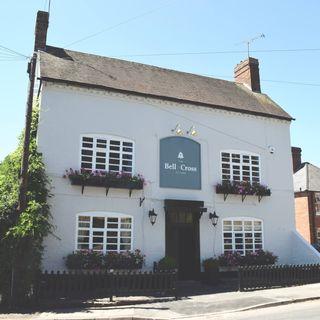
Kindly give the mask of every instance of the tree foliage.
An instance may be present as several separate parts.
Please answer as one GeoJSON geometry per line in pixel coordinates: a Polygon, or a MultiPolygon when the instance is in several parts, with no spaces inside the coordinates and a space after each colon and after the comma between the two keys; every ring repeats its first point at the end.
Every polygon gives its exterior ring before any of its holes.
{"type": "Polygon", "coordinates": [[[38,271],[40,270],[43,247],[42,245],[43,239],[52,229],[48,201],[50,194],[50,184],[46,175],[44,165],[42,160],[42,156],[37,150],[36,140],[39,114],[38,104],[36,104],[33,109],[30,147],[30,153],[28,175],[27,201],[28,205],[25,211],[19,214],[17,210],[19,189],[19,175],[20,171],[22,154],[23,136],[20,137],[17,149],[6,157],[0,165],[0,275],[0,293],[2,296],[2,303],[7,304],[10,302],[16,305],[26,302],[30,297],[38,271]]]}

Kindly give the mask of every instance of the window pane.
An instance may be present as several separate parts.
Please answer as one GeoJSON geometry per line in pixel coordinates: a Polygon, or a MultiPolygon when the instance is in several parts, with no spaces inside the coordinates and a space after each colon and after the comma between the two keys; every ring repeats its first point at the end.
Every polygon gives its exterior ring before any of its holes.
{"type": "Polygon", "coordinates": [[[236,153],[231,154],[223,152],[221,155],[222,177],[222,181],[242,181],[259,182],[259,156],[252,156],[248,154],[236,153]],[[231,164],[231,174],[227,170],[231,164]]]}
{"type": "Polygon", "coordinates": [[[93,217],[93,228],[104,228],[105,218],[103,217],[93,217]]]}
{"type": "Polygon", "coordinates": [[[131,250],[132,234],[131,228],[132,228],[132,217],[125,217],[117,218],[119,217],[78,216],[78,228],[86,228],[84,229],[78,229],[77,240],[77,250],[86,250],[90,249],[104,253],[109,251],[116,252],[128,250],[131,250]]]}
{"type": "Polygon", "coordinates": [[[78,235],[81,236],[89,236],[89,230],[78,230],[78,235]]]}
{"type": "Polygon", "coordinates": [[[224,252],[230,252],[234,250],[242,255],[251,252],[262,249],[262,221],[246,220],[224,220],[223,223],[223,236],[224,252]]]}
{"type": "Polygon", "coordinates": [[[131,250],[131,245],[120,245],[120,250],[122,251],[127,250],[131,250]]]}
{"type": "Polygon", "coordinates": [[[103,245],[101,244],[93,244],[92,250],[93,249],[95,251],[102,251],[103,249],[103,245]]]}
{"type": "Polygon", "coordinates": [[[89,237],[78,237],[78,242],[81,243],[89,243],[89,237]]]}
{"type": "Polygon", "coordinates": [[[262,229],[262,225],[260,221],[255,221],[254,224],[254,230],[257,231],[261,231],[262,229]]]}

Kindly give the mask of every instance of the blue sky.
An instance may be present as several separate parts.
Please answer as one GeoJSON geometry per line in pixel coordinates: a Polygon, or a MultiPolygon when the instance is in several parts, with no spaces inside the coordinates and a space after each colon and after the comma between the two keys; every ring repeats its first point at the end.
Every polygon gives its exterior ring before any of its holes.
{"type": "MultiPolygon", "coordinates": [[[[228,80],[232,79],[234,66],[246,57],[246,53],[233,53],[200,55],[132,56],[137,54],[223,51],[239,51],[246,49],[245,44],[238,44],[263,32],[266,37],[253,42],[252,50],[283,49],[320,48],[319,36],[320,28],[320,2],[316,0],[301,1],[295,0],[242,1],[186,0],[151,1],[143,0],[120,0],[116,1],[102,0],[51,0],[50,24],[48,34],[48,44],[64,47],[68,44],[137,16],[140,17],[103,32],[96,36],[73,45],[69,49],[116,57],[121,56],[126,59],[199,74],[207,74],[228,80]]],[[[299,146],[303,149],[303,159],[320,166],[319,126],[320,122],[320,50],[299,52],[254,52],[250,55],[259,58],[263,92],[268,94],[296,119],[291,126],[292,145],[299,146]],[[285,81],[306,83],[311,85],[291,84],[272,81],[285,81]]],[[[1,99],[0,118],[0,160],[17,146],[17,137],[23,128],[28,80],[26,72],[26,60],[16,61],[8,61],[0,56],[0,95],[1,99]]],[[[32,55],[34,36],[34,26],[37,9],[43,10],[48,0],[1,1],[0,6],[0,44],[27,55],[32,55]]]]}

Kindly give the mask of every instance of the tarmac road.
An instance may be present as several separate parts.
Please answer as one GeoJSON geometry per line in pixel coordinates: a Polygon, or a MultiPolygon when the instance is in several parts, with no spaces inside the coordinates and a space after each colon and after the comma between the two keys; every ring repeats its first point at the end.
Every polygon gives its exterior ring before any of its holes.
{"type": "Polygon", "coordinates": [[[228,319],[237,320],[300,320],[320,320],[320,300],[316,300],[314,301],[302,302],[280,306],[247,311],[237,312],[216,316],[210,317],[210,319],[215,320],[217,319],[222,320],[230,320],[228,319]]]}

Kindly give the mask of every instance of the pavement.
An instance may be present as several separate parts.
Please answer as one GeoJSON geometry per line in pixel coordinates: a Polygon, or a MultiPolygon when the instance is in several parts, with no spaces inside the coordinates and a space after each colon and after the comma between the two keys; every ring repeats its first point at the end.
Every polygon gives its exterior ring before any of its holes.
{"type": "Polygon", "coordinates": [[[130,320],[154,319],[217,319],[217,317],[235,312],[243,312],[249,310],[257,310],[263,308],[286,305],[288,304],[315,300],[319,299],[320,306],[320,284],[314,284],[294,287],[245,292],[231,292],[208,294],[201,294],[184,297],[176,301],[172,299],[155,299],[152,297],[129,297],[125,298],[121,297],[115,299],[115,302],[111,303],[104,299],[96,300],[88,307],[63,308],[42,312],[0,314],[0,319],[25,320],[67,320],[112,319],[130,320]]]}

